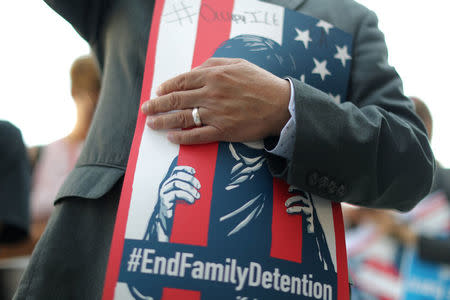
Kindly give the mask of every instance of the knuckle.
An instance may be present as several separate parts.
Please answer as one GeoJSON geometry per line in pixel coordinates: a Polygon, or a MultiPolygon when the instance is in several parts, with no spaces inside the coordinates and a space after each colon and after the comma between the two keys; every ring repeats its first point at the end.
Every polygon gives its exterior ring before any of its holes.
{"type": "Polygon", "coordinates": [[[158,100],[151,100],[153,101],[148,101],[148,103],[146,107],[147,107],[147,113],[149,114],[153,114],[158,110],[158,106],[159,102],[158,100]]]}
{"type": "Polygon", "coordinates": [[[212,79],[217,80],[223,80],[225,76],[225,74],[224,70],[218,69],[211,71],[211,75],[212,79]]]}
{"type": "Polygon", "coordinates": [[[178,90],[182,90],[186,89],[188,81],[188,73],[185,73],[181,75],[177,83],[178,87],[177,85],[178,90]]]}
{"type": "Polygon", "coordinates": [[[161,122],[160,117],[157,117],[152,119],[151,127],[154,129],[159,129],[161,125],[161,122]]]}
{"type": "Polygon", "coordinates": [[[182,135],[178,136],[178,141],[180,144],[184,144],[188,143],[189,139],[186,135],[182,135]]]}
{"type": "Polygon", "coordinates": [[[188,127],[188,121],[186,115],[182,113],[180,113],[176,115],[176,121],[179,126],[184,128],[187,127],[188,127]]]}
{"type": "Polygon", "coordinates": [[[176,109],[180,107],[180,102],[181,102],[179,93],[174,92],[169,95],[169,100],[168,100],[170,108],[172,109],[176,109]]]}
{"type": "Polygon", "coordinates": [[[198,132],[194,132],[190,137],[190,141],[199,141],[201,137],[201,136],[198,132]]]}
{"type": "Polygon", "coordinates": [[[220,78],[222,71],[216,68],[210,68],[205,75],[206,79],[211,82],[214,82],[220,78]]]}
{"type": "Polygon", "coordinates": [[[189,144],[195,141],[199,141],[198,140],[200,136],[196,131],[197,130],[189,130],[192,131],[188,134],[184,135],[181,137],[182,141],[182,143],[189,144]]]}
{"type": "Polygon", "coordinates": [[[161,129],[166,127],[167,121],[166,116],[162,116],[160,117],[155,119],[155,121],[154,125],[156,129],[161,129]]]}
{"type": "Polygon", "coordinates": [[[205,93],[206,97],[208,100],[213,99],[222,99],[224,96],[220,88],[209,88],[205,90],[205,93]]]}

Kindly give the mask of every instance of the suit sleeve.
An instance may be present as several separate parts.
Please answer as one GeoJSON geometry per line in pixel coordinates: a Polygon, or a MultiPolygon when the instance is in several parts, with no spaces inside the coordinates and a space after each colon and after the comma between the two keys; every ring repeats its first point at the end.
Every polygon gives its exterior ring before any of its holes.
{"type": "Polygon", "coordinates": [[[268,163],[273,175],[284,179],[289,183],[312,193],[334,201],[343,201],[353,204],[370,207],[409,210],[430,191],[435,164],[424,126],[413,111],[413,103],[402,93],[402,82],[394,68],[388,65],[386,44],[382,33],[378,28],[378,20],[373,12],[368,11],[362,19],[354,37],[352,68],[349,89],[348,101],[337,104],[326,94],[306,84],[294,79],[296,114],[296,133],[293,157],[289,160],[268,153],[268,163]]]}
{"type": "Polygon", "coordinates": [[[106,13],[109,1],[107,0],[74,0],[76,1],[68,0],[45,0],[46,3],[56,12],[69,22],[80,35],[84,39],[91,44],[95,44],[98,37],[98,34],[106,13]]]}

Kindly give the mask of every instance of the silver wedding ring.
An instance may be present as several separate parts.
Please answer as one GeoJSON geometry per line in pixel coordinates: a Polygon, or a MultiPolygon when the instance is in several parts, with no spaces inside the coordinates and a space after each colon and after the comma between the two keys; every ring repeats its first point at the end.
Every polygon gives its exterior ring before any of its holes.
{"type": "Polygon", "coordinates": [[[192,110],[192,114],[195,125],[198,127],[202,126],[202,122],[199,114],[199,108],[197,107],[192,110]]]}

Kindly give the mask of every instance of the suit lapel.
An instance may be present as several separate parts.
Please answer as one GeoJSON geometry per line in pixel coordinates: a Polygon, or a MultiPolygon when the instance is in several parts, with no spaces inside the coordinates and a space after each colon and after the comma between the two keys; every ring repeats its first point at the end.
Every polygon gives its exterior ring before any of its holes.
{"type": "Polygon", "coordinates": [[[306,0],[260,0],[264,2],[280,5],[289,9],[294,10],[298,9],[299,6],[303,4],[306,0]]]}

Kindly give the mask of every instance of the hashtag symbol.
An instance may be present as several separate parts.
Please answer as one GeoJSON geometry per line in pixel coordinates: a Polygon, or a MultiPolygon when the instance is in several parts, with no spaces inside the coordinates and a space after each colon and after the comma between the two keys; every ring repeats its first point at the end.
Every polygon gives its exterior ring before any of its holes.
{"type": "Polygon", "coordinates": [[[179,9],[174,3],[172,9],[172,10],[167,13],[164,14],[163,17],[170,17],[167,21],[168,23],[172,23],[177,22],[181,25],[183,25],[183,21],[187,19],[188,23],[193,24],[193,17],[197,14],[189,10],[193,7],[191,6],[186,6],[182,1],[179,3],[181,7],[179,9]]]}
{"type": "Polygon", "coordinates": [[[132,254],[131,252],[130,257],[128,263],[128,271],[131,272],[136,272],[136,271],[140,264],[140,260],[142,256],[141,257],[142,249],[140,248],[134,248],[132,254]]]}

